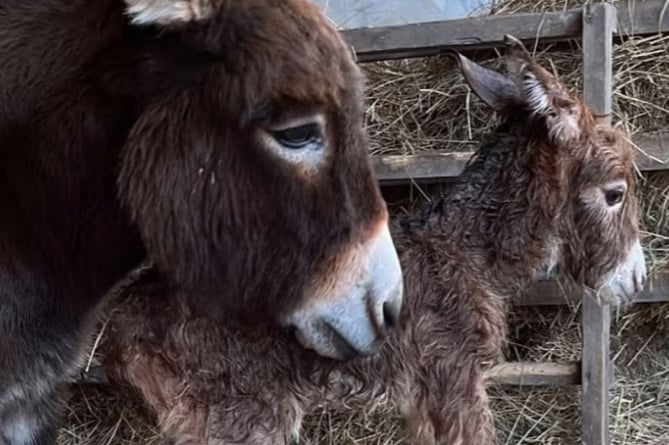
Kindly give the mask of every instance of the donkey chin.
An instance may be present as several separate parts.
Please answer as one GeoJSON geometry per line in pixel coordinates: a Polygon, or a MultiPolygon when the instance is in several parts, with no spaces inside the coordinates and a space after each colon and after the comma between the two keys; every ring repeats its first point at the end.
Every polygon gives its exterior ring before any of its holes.
{"type": "Polygon", "coordinates": [[[601,283],[595,290],[595,296],[602,302],[613,305],[623,305],[631,303],[639,293],[643,290],[647,275],[646,265],[642,248],[638,239],[637,239],[625,258],[617,266],[612,272],[605,276],[601,283]]]}
{"type": "Polygon", "coordinates": [[[283,317],[283,324],[294,329],[296,337],[303,347],[314,350],[318,355],[339,360],[346,360],[376,354],[383,345],[388,334],[398,323],[403,299],[403,281],[400,262],[386,223],[371,239],[355,248],[337,261],[336,273],[328,276],[325,282],[316,283],[309,293],[318,297],[305,298],[305,304],[283,317]]]}

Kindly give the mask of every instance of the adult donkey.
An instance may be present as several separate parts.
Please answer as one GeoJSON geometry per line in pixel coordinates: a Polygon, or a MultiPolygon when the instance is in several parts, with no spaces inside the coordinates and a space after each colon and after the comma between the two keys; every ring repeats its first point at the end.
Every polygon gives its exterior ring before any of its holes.
{"type": "Polygon", "coordinates": [[[45,0],[38,2],[4,0],[0,5],[0,313],[0,444],[53,444],[60,407],[57,385],[72,375],[103,295],[115,282],[147,256],[172,289],[180,289],[213,319],[236,317],[246,323],[274,323],[294,327],[302,345],[330,358],[343,359],[375,353],[401,310],[402,281],[398,259],[387,226],[387,212],[370,166],[362,119],[362,77],[341,37],[319,8],[307,0],[268,1],[142,0],[45,0]]]}

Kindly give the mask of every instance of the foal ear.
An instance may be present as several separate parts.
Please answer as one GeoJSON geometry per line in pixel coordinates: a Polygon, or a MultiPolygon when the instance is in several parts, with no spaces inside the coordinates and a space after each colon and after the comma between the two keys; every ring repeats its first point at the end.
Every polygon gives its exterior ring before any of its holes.
{"type": "Polygon", "coordinates": [[[482,66],[474,62],[458,52],[454,52],[459,64],[461,70],[468,84],[480,99],[496,111],[501,111],[505,109],[517,99],[518,93],[516,86],[513,81],[506,76],[502,74],[482,66]]]}
{"type": "Polygon", "coordinates": [[[126,4],[126,12],[131,18],[131,23],[139,25],[161,25],[161,26],[182,24],[207,19],[213,14],[212,0],[124,0],[126,4]]]}
{"type": "Polygon", "coordinates": [[[530,54],[521,41],[510,35],[505,35],[503,40],[506,50],[506,64],[508,73],[512,75],[517,75],[522,73],[528,66],[532,65],[533,60],[530,54]]]}
{"type": "Polygon", "coordinates": [[[508,72],[518,86],[520,100],[533,115],[545,118],[548,129],[552,136],[564,142],[578,138],[580,134],[579,124],[582,110],[579,102],[573,98],[559,80],[547,70],[536,63],[522,43],[513,36],[506,35],[504,41],[506,48],[506,60],[508,72]]]}

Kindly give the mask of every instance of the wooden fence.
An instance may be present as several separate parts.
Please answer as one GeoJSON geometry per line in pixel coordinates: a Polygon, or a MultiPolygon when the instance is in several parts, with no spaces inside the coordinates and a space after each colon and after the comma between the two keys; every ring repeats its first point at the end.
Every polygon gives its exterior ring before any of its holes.
{"type": "MultiPolygon", "coordinates": [[[[669,33],[669,12],[665,0],[653,0],[644,2],[621,2],[614,5],[599,3],[587,5],[583,8],[551,13],[494,16],[387,27],[343,30],[344,37],[354,50],[360,62],[364,62],[435,55],[446,49],[466,50],[499,47],[503,45],[503,36],[508,33],[526,42],[549,42],[582,39],[584,74],[584,99],[601,118],[608,119],[611,113],[612,63],[614,44],[621,36],[669,33]]],[[[583,444],[588,445],[609,445],[609,390],[614,381],[609,352],[610,306],[598,304],[595,298],[582,298],[583,356],[581,362],[563,363],[503,363],[491,371],[491,377],[499,383],[515,385],[582,385],[583,444]]],[[[421,155],[375,156],[373,160],[381,186],[404,183],[449,181],[460,173],[471,154],[467,153],[421,155]]],[[[633,141],[644,151],[637,163],[642,171],[669,170],[669,128],[666,133],[639,136],[633,141]]],[[[546,281],[535,284],[522,298],[520,305],[556,305],[581,300],[581,295],[564,293],[556,282],[546,281]]],[[[669,301],[669,272],[650,275],[646,288],[638,299],[639,304],[669,301]]],[[[82,376],[80,383],[100,383],[106,381],[101,369],[93,369],[82,376]]]]}

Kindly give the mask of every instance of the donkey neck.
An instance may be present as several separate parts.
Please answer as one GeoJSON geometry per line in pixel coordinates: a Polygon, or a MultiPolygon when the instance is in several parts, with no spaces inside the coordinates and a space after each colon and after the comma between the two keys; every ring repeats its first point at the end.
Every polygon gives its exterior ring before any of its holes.
{"type": "Polygon", "coordinates": [[[453,253],[465,251],[476,269],[489,271],[503,287],[513,282],[513,288],[522,287],[535,278],[536,273],[545,265],[554,249],[553,242],[558,230],[557,220],[566,198],[564,167],[556,149],[518,122],[510,122],[499,127],[474,156],[453,187],[446,195],[425,209],[418,223],[418,230],[436,243],[446,244],[434,250],[453,253]]]}

